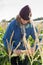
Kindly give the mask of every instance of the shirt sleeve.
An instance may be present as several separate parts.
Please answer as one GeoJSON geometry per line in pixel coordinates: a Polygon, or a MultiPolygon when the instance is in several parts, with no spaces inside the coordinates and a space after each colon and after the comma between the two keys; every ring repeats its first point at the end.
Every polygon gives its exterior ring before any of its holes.
{"type": "Polygon", "coordinates": [[[7,39],[9,43],[10,39],[10,38],[13,31],[13,27],[10,23],[3,37],[3,41],[5,48],[7,48],[7,44],[6,39],[7,39]]]}

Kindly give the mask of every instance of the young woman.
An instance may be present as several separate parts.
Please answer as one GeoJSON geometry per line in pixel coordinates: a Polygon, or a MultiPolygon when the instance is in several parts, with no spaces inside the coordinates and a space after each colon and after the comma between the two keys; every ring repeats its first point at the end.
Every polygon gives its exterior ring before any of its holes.
{"type": "MultiPolygon", "coordinates": [[[[17,50],[19,50],[17,52],[18,54],[22,53],[21,50],[26,50],[26,46],[25,48],[23,41],[21,41],[24,35],[24,33],[26,34],[26,38],[27,40],[30,34],[35,41],[35,35],[33,27],[31,23],[31,17],[32,15],[31,10],[29,6],[30,5],[27,5],[23,7],[19,13],[15,20],[11,21],[11,22],[8,27],[4,35],[3,40],[4,44],[7,50],[7,44],[6,39],[7,39],[9,43],[10,39],[10,38],[13,31],[14,31],[14,35],[13,36],[12,41],[15,41],[13,45],[13,49],[12,47],[13,51],[19,43],[20,41],[21,43],[17,50]],[[25,30],[26,31],[24,31],[24,30],[25,30]]],[[[16,64],[21,65],[27,65],[28,64],[28,60],[27,62],[28,58],[26,56],[25,58],[22,63],[22,60],[21,62],[19,56],[15,56],[17,57],[12,57],[11,60],[11,65],[18,65],[16,64]],[[18,60],[18,64],[17,62],[18,60]]]]}

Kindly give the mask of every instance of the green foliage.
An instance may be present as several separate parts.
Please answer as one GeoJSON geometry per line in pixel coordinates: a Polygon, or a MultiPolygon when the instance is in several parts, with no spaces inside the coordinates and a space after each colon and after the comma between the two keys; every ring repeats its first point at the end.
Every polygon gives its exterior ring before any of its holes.
{"type": "Polygon", "coordinates": [[[3,30],[1,26],[0,27],[0,65],[10,65],[10,64],[9,60],[8,55],[4,47],[3,40],[2,39],[5,31],[3,30]]]}
{"type": "Polygon", "coordinates": [[[43,34],[43,30],[42,29],[40,33],[43,34]]]}
{"type": "Polygon", "coordinates": [[[38,56],[40,57],[37,56],[41,54],[40,53],[39,50],[38,50],[35,55],[34,58],[35,60],[36,57],[39,57],[37,58],[37,60],[33,62],[33,65],[37,64],[35,65],[41,65],[42,63],[41,56],[38,56]]]}
{"type": "Polygon", "coordinates": [[[10,61],[9,63],[9,59],[8,52],[7,54],[5,47],[4,49],[4,45],[0,43],[0,65],[11,65],[10,61]]]}
{"type": "Polygon", "coordinates": [[[4,31],[0,25],[0,43],[3,43],[2,39],[4,34],[4,31]]]}
{"type": "Polygon", "coordinates": [[[33,65],[43,65],[38,61],[34,61],[33,65]]]}
{"type": "Polygon", "coordinates": [[[30,35],[27,40],[28,41],[30,42],[30,46],[33,46],[35,41],[34,40],[31,35],[30,35]]]}
{"type": "Polygon", "coordinates": [[[0,59],[0,65],[11,65],[9,61],[9,60],[8,56],[1,56],[0,59]]]}

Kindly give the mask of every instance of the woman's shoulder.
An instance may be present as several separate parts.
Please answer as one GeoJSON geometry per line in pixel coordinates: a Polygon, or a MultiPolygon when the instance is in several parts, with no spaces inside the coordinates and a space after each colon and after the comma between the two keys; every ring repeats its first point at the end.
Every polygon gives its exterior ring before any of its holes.
{"type": "Polygon", "coordinates": [[[16,23],[16,19],[15,19],[11,21],[10,24],[11,25],[15,25],[16,23]]]}
{"type": "Polygon", "coordinates": [[[8,27],[12,27],[16,26],[16,19],[12,20],[8,25],[8,27]]]}
{"type": "Polygon", "coordinates": [[[16,25],[16,20],[12,20],[8,25],[7,30],[11,29],[11,30],[15,29],[16,25]]]}

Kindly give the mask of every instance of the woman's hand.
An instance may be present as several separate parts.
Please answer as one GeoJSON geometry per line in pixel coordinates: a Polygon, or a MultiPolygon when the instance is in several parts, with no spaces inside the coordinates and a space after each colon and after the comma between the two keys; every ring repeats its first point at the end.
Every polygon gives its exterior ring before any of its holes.
{"type": "Polygon", "coordinates": [[[19,55],[25,53],[27,56],[29,53],[30,56],[33,55],[34,50],[32,48],[28,50],[14,50],[13,53],[19,55]]]}
{"type": "Polygon", "coordinates": [[[23,52],[20,50],[14,50],[13,53],[19,55],[23,52]]]}

